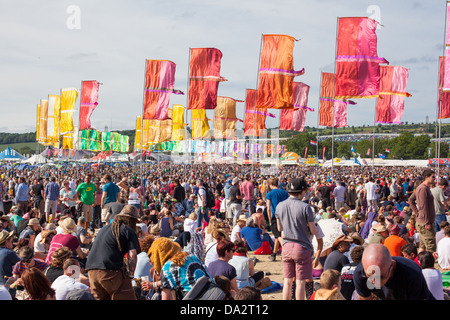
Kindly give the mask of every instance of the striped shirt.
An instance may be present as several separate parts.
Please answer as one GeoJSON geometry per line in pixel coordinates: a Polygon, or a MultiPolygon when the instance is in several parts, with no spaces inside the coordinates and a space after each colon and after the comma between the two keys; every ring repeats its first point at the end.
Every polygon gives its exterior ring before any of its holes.
{"type": "MultiPolygon", "coordinates": [[[[28,268],[23,262],[19,261],[14,266],[12,273],[15,275],[21,276],[26,269],[28,268]]],[[[32,267],[36,268],[43,272],[48,266],[48,264],[44,261],[40,259],[36,258],[34,258],[34,264],[32,267]]]]}
{"type": "Polygon", "coordinates": [[[46,199],[54,201],[59,199],[60,189],[59,185],[55,182],[50,182],[46,185],[45,190],[46,199]]]}

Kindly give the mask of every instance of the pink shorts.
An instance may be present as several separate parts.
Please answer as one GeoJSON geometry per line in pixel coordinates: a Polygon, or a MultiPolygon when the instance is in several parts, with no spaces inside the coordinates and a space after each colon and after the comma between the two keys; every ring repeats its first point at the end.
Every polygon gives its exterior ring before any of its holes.
{"type": "Polygon", "coordinates": [[[282,259],[284,274],[284,278],[296,278],[296,280],[304,280],[313,278],[312,258],[313,252],[304,248],[304,247],[297,243],[288,242],[283,245],[282,252],[282,259]]]}

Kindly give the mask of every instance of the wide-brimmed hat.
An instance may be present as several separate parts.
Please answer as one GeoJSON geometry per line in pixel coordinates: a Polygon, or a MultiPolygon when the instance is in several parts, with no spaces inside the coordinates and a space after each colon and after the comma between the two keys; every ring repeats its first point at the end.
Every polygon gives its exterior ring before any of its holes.
{"type": "Polygon", "coordinates": [[[27,225],[30,226],[34,225],[39,226],[40,226],[39,219],[35,218],[31,218],[33,219],[30,219],[27,225]]]}
{"type": "Polygon", "coordinates": [[[332,246],[332,250],[335,250],[337,248],[339,244],[343,242],[347,242],[351,243],[353,242],[353,238],[349,236],[343,235],[341,235],[335,240],[332,246]]]}
{"type": "Polygon", "coordinates": [[[131,205],[125,205],[119,214],[116,215],[118,216],[122,216],[134,218],[134,219],[139,220],[139,211],[135,206],[131,205]]]}
{"type": "Polygon", "coordinates": [[[365,243],[364,239],[360,236],[358,232],[352,232],[354,233],[350,234],[350,236],[355,242],[355,240],[358,241],[360,245],[363,245],[365,243]]]}
{"type": "Polygon", "coordinates": [[[53,229],[47,229],[41,232],[41,237],[40,244],[42,244],[46,242],[47,237],[51,234],[52,234],[56,235],[57,231],[53,229]]]}
{"type": "Polygon", "coordinates": [[[77,227],[75,221],[71,218],[66,218],[64,219],[59,221],[59,225],[65,232],[70,233],[76,233],[77,231],[77,227]]]}
{"type": "Polygon", "coordinates": [[[48,223],[45,227],[45,229],[50,230],[56,230],[57,226],[53,223],[48,223]]]}
{"type": "Polygon", "coordinates": [[[8,222],[8,227],[11,227],[13,225],[13,221],[11,220],[9,216],[5,215],[4,215],[0,217],[0,221],[4,221],[8,222]]]}
{"type": "Polygon", "coordinates": [[[287,184],[286,189],[287,192],[295,193],[304,191],[305,190],[309,187],[308,186],[307,182],[303,179],[296,178],[291,180],[291,182],[287,184]]]}
{"type": "Polygon", "coordinates": [[[247,221],[247,217],[244,213],[243,215],[240,215],[238,219],[237,218],[236,222],[242,221],[246,222],[247,221]]]}
{"type": "Polygon", "coordinates": [[[232,181],[232,185],[233,185],[240,181],[241,180],[237,177],[235,177],[232,181]]]}
{"type": "Polygon", "coordinates": [[[14,235],[14,231],[11,231],[9,232],[5,230],[2,230],[0,233],[0,245],[2,245],[4,243],[10,238],[14,235]]]}
{"type": "Polygon", "coordinates": [[[387,226],[381,225],[377,226],[375,229],[374,227],[374,232],[379,233],[388,231],[389,230],[385,227],[387,226]]]}
{"type": "Polygon", "coordinates": [[[161,230],[160,229],[159,225],[157,224],[156,224],[152,226],[150,230],[150,233],[154,235],[157,234],[159,234],[161,230]]]}

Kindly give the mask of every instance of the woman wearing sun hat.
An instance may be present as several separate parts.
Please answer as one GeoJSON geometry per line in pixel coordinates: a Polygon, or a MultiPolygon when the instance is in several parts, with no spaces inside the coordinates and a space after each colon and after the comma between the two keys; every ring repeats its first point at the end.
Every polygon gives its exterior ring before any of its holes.
{"type": "Polygon", "coordinates": [[[51,262],[53,252],[57,249],[64,246],[69,247],[72,251],[77,253],[80,259],[85,259],[86,255],[81,249],[80,243],[77,237],[71,234],[76,233],[77,229],[76,224],[72,218],[65,218],[59,222],[60,227],[62,228],[63,232],[58,234],[53,237],[50,246],[46,259],[47,264],[50,264],[51,262]]]}

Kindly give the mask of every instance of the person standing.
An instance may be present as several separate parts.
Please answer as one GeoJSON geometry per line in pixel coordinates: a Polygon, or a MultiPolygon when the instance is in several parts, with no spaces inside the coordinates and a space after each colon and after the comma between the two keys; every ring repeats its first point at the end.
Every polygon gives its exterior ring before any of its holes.
{"type": "Polygon", "coordinates": [[[45,198],[44,192],[43,179],[42,177],[39,177],[34,185],[32,186],[31,190],[31,194],[33,197],[33,206],[39,210],[39,214],[38,218],[41,219],[45,216],[45,202],[44,198],[45,198]]]}
{"type": "Polygon", "coordinates": [[[60,187],[56,182],[56,177],[52,176],[50,179],[50,182],[46,184],[44,193],[45,197],[45,213],[46,221],[49,222],[50,215],[51,213],[51,222],[55,221],[58,202],[60,194],[60,187]]]}
{"type": "Polygon", "coordinates": [[[335,203],[335,210],[337,211],[345,206],[346,194],[346,188],[342,185],[340,181],[338,181],[336,182],[336,186],[333,191],[333,192],[335,203]]]}
{"type": "Polygon", "coordinates": [[[275,239],[274,243],[274,247],[273,251],[271,255],[271,260],[274,261],[276,260],[276,254],[280,246],[282,246],[282,240],[281,233],[278,229],[277,224],[277,220],[275,216],[276,209],[279,203],[289,198],[289,194],[284,190],[279,188],[278,183],[278,178],[274,177],[269,179],[268,185],[270,190],[266,195],[266,202],[267,214],[270,227],[275,239]]]}
{"type": "Polygon", "coordinates": [[[137,260],[137,256],[140,252],[140,245],[136,231],[136,224],[139,218],[138,209],[131,205],[125,205],[121,213],[115,216],[113,222],[100,229],[96,237],[88,256],[85,268],[88,272],[91,290],[96,300],[136,300],[136,296],[134,292],[131,279],[133,278],[137,260]],[[124,267],[124,257],[128,252],[127,264],[127,268],[124,267]]]}
{"type": "Polygon", "coordinates": [[[368,207],[368,212],[373,211],[377,212],[378,207],[377,194],[378,185],[374,182],[374,178],[370,177],[368,182],[365,184],[364,188],[366,191],[366,196],[368,207]]]}
{"type": "Polygon", "coordinates": [[[318,234],[318,230],[314,222],[314,214],[310,205],[302,201],[309,188],[305,180],[296,178],[286,185],[286,190],[289,195],[288,199],[278,204],[275,214],[277,221],[278,230],[283,233],[283,244],[282,257],[284,278],[283,295],[283,300],[291,300],[291,290],[294,278],[296,283],[295,296],[298,301],[306,298],[305,289],[306,280],[312,278],[312,259],[314,251],[313,245],[311,241],[311,234],[314,235],[318,234]]]}
{"type": "Polygon", "coordinates": [[[30,189],[26,182],[25,178],[23,177],[19,177],[19,184],[17,189],[15,198],[15,202],[19,209],[21,209],[23,213],[24,214],[28,212],[28,205],[30,189]]]}
{"type": "Polygon", "coordinates": [[[253,183],[251,181],[250,175],[246,173],[244,180],[244,182],[240,185],[240,189],[242,196],[243,194],[242,208],[247,210],[248,214],[248,217],[252,215],[255,211],[254,196],[254,192],[255,188],[253,183]]]}
{"type": "Polygon", "coordinates": [[[434,198],[430,187],[435,185],[435,174],[432,170],[428,168],[424,170],[422,177],[423,181],[409,198],[408,203],[410,207],[416,216],[416,228],[419,234],[419,252],[426,250],[426,251],[435,252],[436,250],[435,229],[434,225],[435,219],[435,213],[434,198]]]}
{"type": "Polygon", "coordinates": [[[205,184],[203,180],[199,179],[198,181],[197,179],[196,185],[198,188],[198,197],[197,202],[198,206],[197,217],[197,227],[202,227],[202,223],[204,219],[208,224],[209,222],[209,209],[211,209],[207,207],[206,193],[206,189],[205,184]]]}
{"type": "MultiPolygon", "coordinates": [[[[230,198],[227,210],[227,218],[228,218],[232,221],[233,225],[233,227],[236,223],[237,218],[240,216],[242,207],[242,195],[239,186],[239,179],[240,178],[236,177],[232,180],[232,186],[230,189],[230,198]]],[[[246,214],[247,218],[248,217],[250,216],[246,214]]]]}
{"type": "Polygon", "coordinates": [[[448,181],[445,179],[440,179],[438,185],[430,190],[432,194],[434,199],[435,213],[435,217],[434,226],[436,232],[440,231],[440,223],[443,221],[447,221],[446,214],[446,207],[447,197],[445,196],[445,192],[448,187],[448,181]]]}
{"type": "Polygon", "coordinates": [[[96,190],[96,185],[92,181],[92,177],[90,174],[86,174],[84,183],[79,184],[76,190],[78,199],[78,203],[82,202],[82,207],[81,214],[86,220],[86,224],[89,225],[93,220],[93,206],[95,197],[94,195],[96,190]]]}
{"type": "Polygon", "coordinates": [[[75,190],[71,189],[70,187],[69,180],[68,182],[67,180],[63,182],[64,187],[60,190],[60,201],[62,202],[63,206],[64,209],[68,209],[71,213],[74,217],[75,216],[77,195],[75,190]]]}

